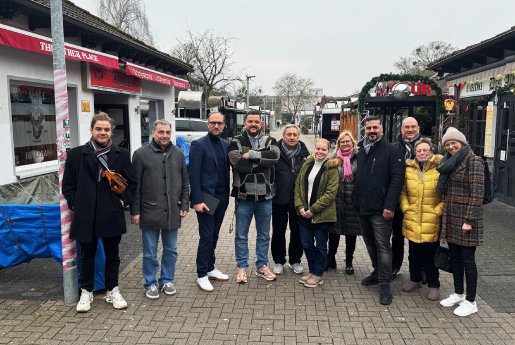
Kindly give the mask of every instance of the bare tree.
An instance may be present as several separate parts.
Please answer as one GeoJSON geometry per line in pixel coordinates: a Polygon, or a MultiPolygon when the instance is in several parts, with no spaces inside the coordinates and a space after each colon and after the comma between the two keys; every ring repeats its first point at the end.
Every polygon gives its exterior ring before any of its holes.
{"type": "Polygon", "coordinates": [[[119,29],[139,40],[149,45],[154,46],[154,40],[150,28],[149,22],[146,14],[144,2],[143,0],[97,0],[99,17],[119,29]]]}
{"type": "Polygon", "coordinates": [[[285,110],[293,116],[295,116],[305,105],[310,104],[315,100],[310,91],[313,87],[313,83],[312,79],[299,76],[294,73],[288,72],[279,78],[274,84],[273,88],[277,96],[281,98],[282,109],[285,110]]]}
{"type": "Polygon", "coordinates": [[[216,35],[210,29],[200,33],[196,33],[189,29],[185,39],[178,39],[178,45],[172,50],[172,54],[181,60],[194,66],[194,72],[190,74],[190,82],[193,84],[199,84],[203,89],[207,98],[214,90],[227,88],[230,83],[237,79],[231,74],[232,60],[233,52],[231,48],[231,44],[234,39],[216,35]]]}
{"type": "Polygon", "coordinates": [[[409,74],[431,75],[434,73],[426,70],[428,65],[444,57],[457,50],[457,48],[450,44],[442,41],[433,41],[425,45],[421,45],[415,48],[408,57],[401,57],[394,63],[394,67],[402,73],[409,74]]]}

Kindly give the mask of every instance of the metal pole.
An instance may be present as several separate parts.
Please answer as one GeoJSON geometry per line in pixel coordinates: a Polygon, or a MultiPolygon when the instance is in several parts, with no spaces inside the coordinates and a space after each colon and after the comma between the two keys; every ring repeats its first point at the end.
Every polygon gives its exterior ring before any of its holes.
{"type": "Polygon", "coordinates": [[[246,75],[246,82],[247,80],[246,87],[246,109],[248,112],[249,108],[249,81],[250,79],[255,77],[256,76],[252,76],[246,75]]]}
{"type": "Polygon", "coordinates": [[[50,0],[53,53],[54,86],[56,115],[56,139],[58,159],[58,169],[60,200],[61,230],[62,254],[63,276],[64,303],[68,304],[76,303],[79,297],[78,292],[78,282],[76,260],[76,248],[75,241],[71,240],[69,237],[72,214],[62,193],[62,181],[67,153],[67,149],[70,148],[70,135],[68,105],[67,80],[65,59],[62,5],[62,0],[50,0]]]}

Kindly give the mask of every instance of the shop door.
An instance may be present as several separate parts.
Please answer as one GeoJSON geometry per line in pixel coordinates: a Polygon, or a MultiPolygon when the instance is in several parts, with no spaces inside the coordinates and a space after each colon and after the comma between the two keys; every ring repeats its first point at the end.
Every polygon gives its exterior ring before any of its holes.
{"type": "Polygon", "coordinates": [[[502,96],[499,103],[498,128],[496,137],[496,160],[495,185],[496,197],[509,204],[515,205],[515,95],[502,96]]]}
{"type": "Polygon", "coordinates": [[[128,114],[128,105],[119,105],[99,104],[95,104],[95,113],[98,113],[100,111],[106,112],[109,116],[115,120],[116,126],[113,132],[112,138],[113,144],[117,145],[130,151],[129,123],[128,114]]]}

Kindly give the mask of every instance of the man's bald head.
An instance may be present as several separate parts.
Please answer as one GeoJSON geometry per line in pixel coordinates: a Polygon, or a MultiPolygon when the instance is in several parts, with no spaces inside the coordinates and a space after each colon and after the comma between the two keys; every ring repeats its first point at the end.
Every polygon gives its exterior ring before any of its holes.
{"type": "Polygon", "coordinates": [[[415,138],[419,135],[420,131],[420,128],[417,121],[414,117],[406,117],[402,122],[401,132],[403,140],[411,140],[415,138]]]}

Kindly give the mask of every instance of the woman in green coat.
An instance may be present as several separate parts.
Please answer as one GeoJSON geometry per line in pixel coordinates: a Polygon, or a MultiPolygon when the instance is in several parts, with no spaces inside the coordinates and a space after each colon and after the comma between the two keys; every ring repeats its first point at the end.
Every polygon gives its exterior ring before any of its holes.
{"type": "Polygon", "coordinates": [[[337,168],[339,164],[339,159],[328,159],[329,151],[329,141],[320,138],[316,143],[313,155],[307,158],[296,180],[294,203],[299,216],[299,224],[302,246],[308,262],[309,274],[298,280],[307,287],[313,288],[323,283],[322,278],[327,259],[327,242],[330,228],[336,220],[336,212],[335,199],[338,188],[339,176],[337,168]]]}

